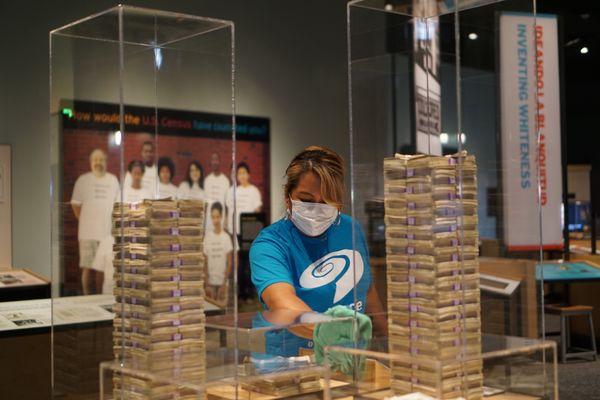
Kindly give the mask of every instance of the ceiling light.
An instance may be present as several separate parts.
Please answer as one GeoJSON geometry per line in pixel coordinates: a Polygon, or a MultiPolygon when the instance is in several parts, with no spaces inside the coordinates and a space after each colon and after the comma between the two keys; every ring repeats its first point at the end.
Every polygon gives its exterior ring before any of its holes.
{"type": "Polygon", "coordinates": [[[478,39],[478,34],[474,32],[472,32],[468,34],[468,38],[471,40],[475,40],[478,39]]]}
{"type": "Polygon", "coordinates": [[[121,131],[116,131],[114,134],[113,138],[113,142],[115,146],[120,146],[122,142],[122,135],[121,131]]]}
{"type": "Polygon", "coordinates": [[[449,139],[449,137],[447,133],[441,133],[440,136],[440,142],[443,144],[447,144],[449,139]]]}
{"type": "Polygon", "coordinates": [[[393,5],[389,2],[387,2],[384,7],[385,10],[388,11],[393,11],[393,5]]]}
{"type": "Polygon", "coordinates": [[[580,51],[581,54],[587,54],[589,51],[588,47],[585,47],[585,46],[581,48],[580,51]]]}

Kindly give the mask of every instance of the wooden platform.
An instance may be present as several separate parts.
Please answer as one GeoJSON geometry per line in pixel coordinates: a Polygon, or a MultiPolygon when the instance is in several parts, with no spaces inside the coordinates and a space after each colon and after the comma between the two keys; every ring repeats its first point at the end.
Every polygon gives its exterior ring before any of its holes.
{"type": "MultiPolygon", "coordinates": [[[[298,396],[304,398],[316,396],[323,393],[323,391],[307,392],[292,396],[276,396],[255,392],[248,391],[242,388],[241,385],[238,385],[236,394],[236,387],[234,384],[228,385],[226,384],[207,388],[207,400],[273,400],[283,398],[292,398],[298,396]]],[[[337,388],[349,385],[349,383],[336,380],[331,380],[330,383],[331,388],[337,388]]],[[[321,378],[321,387],[325,387],[325,382],[321,378]]]]}

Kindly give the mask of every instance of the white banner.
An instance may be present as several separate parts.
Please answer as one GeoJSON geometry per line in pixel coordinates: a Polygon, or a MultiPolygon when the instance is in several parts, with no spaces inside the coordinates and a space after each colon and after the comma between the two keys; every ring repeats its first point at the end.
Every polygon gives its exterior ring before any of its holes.
{"type": "Polygon", "coordinates": [[[546,249],[562,249],[562,186],[559,71],[557,17],[539,14],[534,21],[532,14],[504,13],[500,16],[500,62],[502,158],[504,237],[508,250],[536,250],[540,243],[538,188],[538,171],[541,194],[542,224],[542,243],[546,249]],[[536,128],[540,130],[540,141],[538,149],[536,128]]]}

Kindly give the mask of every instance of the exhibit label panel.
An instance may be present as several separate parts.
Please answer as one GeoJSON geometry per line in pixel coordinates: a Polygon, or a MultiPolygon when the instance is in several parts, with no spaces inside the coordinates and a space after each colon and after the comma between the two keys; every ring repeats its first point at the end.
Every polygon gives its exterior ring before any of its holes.
{"type": "Polygon", "coordinates": [[[558,32],[556,16],[513,13],[503,13],[500,17],[500,55],[501,115],[504,239],[508,249],[513,251],[534,250],[542,243],[545,249],[562,249],[562,181],[561,158],[560,102],[558,43],[558,32]],[[538,217],[540,204],[542,216],[538,217]]]}

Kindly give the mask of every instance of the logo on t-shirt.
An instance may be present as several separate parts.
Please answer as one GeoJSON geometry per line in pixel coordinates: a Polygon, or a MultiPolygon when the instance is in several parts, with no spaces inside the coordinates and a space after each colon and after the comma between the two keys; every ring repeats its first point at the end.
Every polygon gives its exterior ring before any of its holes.
{"type": "Polygon", "coordinates": [[[358,283],[361,279],[364,271],[364,266],[362,257],[359,252],[348,249],[344,249],[330,253],[319,259],[311,264],[305,269],[300,277],[299,282],[300,286],[307,289],[312,289],[324,286],[334,282],[336,287],[333,303],[336,303],[344,298],[354,287],[354,282],[358,283]],[[351,266],[354,262],[354,267],[351,266]]]}

